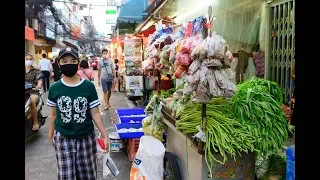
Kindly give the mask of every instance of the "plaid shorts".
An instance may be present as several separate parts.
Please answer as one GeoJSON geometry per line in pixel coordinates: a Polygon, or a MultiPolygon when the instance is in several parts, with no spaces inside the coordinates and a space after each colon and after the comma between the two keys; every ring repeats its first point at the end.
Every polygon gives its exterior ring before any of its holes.
{"type": "Polygon", "coordinates": [[[65,137],[58,132],[55,132],[54,139],[54,147],[56,152],[56,156],[58,165],[58,180],[96,180],[97,176],[97,166],[96,161],[97,159],[96,154],[97,152],[96,141],[94,133],[88,136],[88,138],[78,140],[65,137]]]}

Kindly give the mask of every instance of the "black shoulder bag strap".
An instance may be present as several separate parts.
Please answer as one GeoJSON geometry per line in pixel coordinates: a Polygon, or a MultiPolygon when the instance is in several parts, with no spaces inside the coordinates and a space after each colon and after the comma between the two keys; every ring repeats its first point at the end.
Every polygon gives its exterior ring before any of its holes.
{"type": "Polygon", "coordinates": [[[90,81],[91,81],[91,78],[87,75],[83,69],[82,67],[81,69],[86,76],[87,76],[90,81]]]}

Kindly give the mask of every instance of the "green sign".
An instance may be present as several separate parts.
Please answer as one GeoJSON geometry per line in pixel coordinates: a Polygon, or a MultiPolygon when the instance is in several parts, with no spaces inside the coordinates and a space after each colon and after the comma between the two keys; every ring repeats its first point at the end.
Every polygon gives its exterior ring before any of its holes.
{"type": "Polygon", "coordinates": [[[108,9],[110,10],[106,10],[106,14],[110,15],[114,15],[117,14],[117,11],[115,10],[108,9]]]}

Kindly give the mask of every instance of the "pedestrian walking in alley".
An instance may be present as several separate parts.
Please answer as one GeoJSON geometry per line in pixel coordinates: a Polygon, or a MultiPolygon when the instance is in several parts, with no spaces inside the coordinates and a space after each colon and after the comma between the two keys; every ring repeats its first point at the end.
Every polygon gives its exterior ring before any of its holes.
{"type": "Polygon", "coordinates": [[[48,96],[47,105],[50,106],[50,120],[48,136],[50,144],[51,142],[55,149],[58,167],[58,180],[69,180],[73,179],[82,180],[96,180],[97,176],[97,159],[96,155],[97,151],[96,140],[94,132],[94,123],[100,132],[106,146],[105,151],[107,152],[109,147],[108,140],[108,135],[103,123],[101,115],[98,108],[100,104],[98,97],[97,92],[93,83],[77,75],[79,60],[79,56],[76,50],[72,49],[71,47],[67,47],[59,52],[58,62],[60,66],[62,74],[64,75],[61,80],[55,83],[50,87],[48,96]]]}
{"type": "Polygon", "coordinates": [[[111,96],[112,86],[115,76],[116,78],[116,73],[114,64],[111,58],[110,57],[109,51],[107,49],[103,49],[102,51],[102,55],[103,59],[99,61],[98,68],[98,79],[99,79],[98,83],[100,87],[100,83],[101,84],[104,95],[105,109],[103,110],[108,110],[110,106],[110,102],[109,101],[111,96]]]}
{"type": "Polygon", "coordinates": [[[31,110],[31,114],[33,122],[33,125],[32,130],[36,131],[37,130],[39,129],[38,119],[38,115],[37,108],[36,104],[40,96],[39,91],[37,90],[41,89],[42,85],[42,81],[41,80],[37,80],[37,77],[41,72],[37,69],[33,67],[34,61],[34,59],[32,55],[30,54],[26,54],[25,57],[25,82],[33,85],[35,89],[29,90],[31,102],[30,106],[31,110]]]}
{"type": "Polygon", "coordinates": [[[58,58],[55,58],[53,63],[52,64],[52,69],[53,73],[54,81],[55,82],[59,81],[61,78],[61,71],[60,67],[58,63],[58,58]]]}
{"type": "Polygon", "coordinates": [[[94,71],[90,69],[89,68],[89,64],[87,60],[81,60],[80,65],[79,64],[80,68],[77,73],[81,78],[87,79],[91,81],[94,81],[94,71]]]}
{"type": "Polygon", "coordinates": [[[114,61],[115,65],[115,69],[116,75],[114,79],[114,81],[112,87],[112,92],[116,92],[116,90],[115,90],[118,85],[118,91],[120,92],[119,78],[118,75],[119,66],[118,65],[118,59],[115,59],[114,61]]]}
{"type": "Polygon", "coordinates": [[[45,93],[49,88],[50,84],[50,82],[51,69],[51,64],[50,60],[46,59],[47,55],[46,54],[42,54],[43,59],[40,60],[39,65],[39,69],[42,71],[43,75],[43,80],[42,78],[43,85],[43,89],[45,93]]]}

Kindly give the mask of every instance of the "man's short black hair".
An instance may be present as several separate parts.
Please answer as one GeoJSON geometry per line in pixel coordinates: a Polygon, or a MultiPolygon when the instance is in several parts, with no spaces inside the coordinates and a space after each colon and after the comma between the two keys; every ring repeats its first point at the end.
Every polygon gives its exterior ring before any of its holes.
{"type": "Polygon", "coordinates": [[[42,54],[42,57],[45,58],[48,56],[46,54],[42,54]]]}
{"type": "Polygon", "coordinates": [[[105,50],[108,54],[108,49],[103,49],[102,51],[102,55],[104,51],[105,53],[105,50]]]}
{"type": "Polygon", "coordinates": [[[87,60],[82,60],[79,65],[81,68],[85,69],[89,68],[89,65],[87,60]]]}

